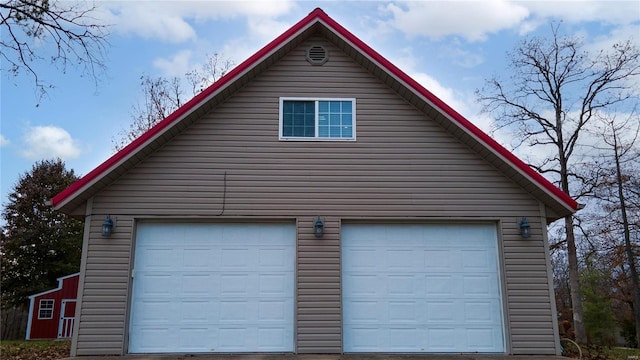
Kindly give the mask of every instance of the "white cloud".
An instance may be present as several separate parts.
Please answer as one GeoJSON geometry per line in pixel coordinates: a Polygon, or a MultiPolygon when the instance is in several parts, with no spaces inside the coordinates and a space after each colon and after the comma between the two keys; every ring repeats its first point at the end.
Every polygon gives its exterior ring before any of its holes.
{"type": "Polygon", "coordinates": [[[162,71],[164,76],[171,77],[178,76],[176,77],[181,77],[190,70],[191,70],[193,66],[190,63],[192,55],[192,51],[188,50],[182,50],[175,54],[169,59],[161,58],[156,58],[153,63],[154,66],[158,68],[162,71]]]}
{"type": "Polygon", "coordinates": [[[456,92],[453,88],[449,88],[441,84],[437,79],[430,75],[417,69],[419,65],[418,60],[413,56],[413,52],[411,48],[406,48],[400,50],[395,58],[389,60],[428,90],[455,110],[465,116],[472,113],[472,102],[460,101],[466,97],[461,94],[456,92]]]}
{"type": "Polygon", "coordinates": [[[448,43],[443,49],[439,51],[439,56],[441,56],[449,59],[455,64],[460,66],[464,68],[472,68],[483,63],[484,62],[484,58],[481,54],[470,51],[466,49],[464,45],[459,42],[454,40],[448,43]]]}
{"type": "Polygon", "coordinates": [[[10,144],[10,141],[1,134],[0,135],[0,147],[2,147],[6,146],[10,144]]]}
{"type": "Polygon", "coordinates": [[[476,101],[475,93],[448,87],[439,82],[437,79],[429,74],[417,70],[419,64],[416,58],[412,54],[412,49],[406,48],[401,50],[396,58],[390,59],[390,61],[399,67],[415,80],[441,100],[476,126],[506,148],[510,150],[515,150],[516,155],[527,155],[526,151],[520,151],[525,147],[529,150],[527,146],[522,146],[518,149],[515,149],[519,142],[514,136],[513,132],[508,129],[503,129],[496,131],[496,125],[495,118],[490,114],[482,111],[482,105],[476,101]]]}
{"type": "Polygon", "coordinates": [[[258,38],[262,41],[270,41],[272,40],[285,31],[292,25],[288,22],[277,21],[271,18],[265,17],[253,17],[248,19],[248,23],[249,33],[258,38]]]}
{"type": "Polygon", "coordinates": [[[421,72],[411,72],[409,75],[441,100],[458,112],[462,114],[467,113],[468,106],[459,100],[460,98],[452,88],[448,88],[439,83],[436,79],[425,73],[421,72]]]}
{"type": "Polygon", "coordinates": [[[613,29],[610,33],[604,34],[593,39],[591,43],[587,45],[587,49],[594,54],[601,50],[609,51],[613,48],[614,44],[620,43],[622,41],[630,40],[638,46],[640,43],[640,26],[636,25],[629,25],[627,26],[623,26],[613,29]]]}
{"type": "MultiPolygon", "coordinates": [[[[476,1],[401,1],[389,4],[382,8],[382,12],[390,13],[393,18],[386,23],[410,36],[422,36],[437,40],[450,35],[460,36],[470,41],[485,41],[489,34],[508,29],[518,30],[520,35],[530,33],[551,19],[562,20],[573,24],[595,22],[618,26],[626,26],[637,23],[639,10],[637,1],[624,0],[620,1],[508,1],[504,0],[476,1]]],[[[639,30],[634,26],[636,34],[639,30]]]]}
{"type": "Polygon", "coordinates": [[[230,37],[222,47],[220,52],[225,57],[233,60],[236,65],[244,61],[261,48],[288,29],[293,24],[289,22],[279,21],[266,17],[262,18],[258,17],[254,17],[247,20],[248,32],[242,36],[234,37],[230,37]]]}
{"type": "Polygon", "coordinates": [[[193,17],[194,13],[188,12],[173,11],[175,4],[161,2],[131,1],[121,2],[107,3],[107,10],[103,16],[105,22],[113,26],[114,32],[125,34],[133,33],[144,38],[153,38],[169,42],[177,43],[195,39],[196,35],[195,30],[181,17],[185,15],[193,17]]]}
{"type": "Polygon", "coordinates": [[[507,129],[496,131],[496,124],[495,120],[491,115],[482,111],[481,106],[475,99],[475,94],[461,92],[443,85],[434,78],[425,73],[417,72],[410,72],[409,75],[436,96],[484,132],[489,135],[500,144],[520,156],[524,156],[530,153],[529,146],[522,146],[516,150],[516,148],[519,143],[512,132],[507,129]],[[522,151],[523,147],[527,150],[522,151]]]}
{"type": "Polygon", "coordinates": [[[571,23],[589,22],[594,21],[610,24],[622,25],[632,23],[638,21],[639,7],[638,2],[629,0],[617,1],[523,1],[518,3],[531,11],[536,17],[561,19],[571,23]]]}
{"type": "Polygon", "coordinates": [[[294,6],[293,1],[264,1],[259,3],[247,1],[113,1],[103,3],[101,17],[103,22],[113,26],[113,31],[122,34],[133,34],[146,38],[151,38],[173,43],[197,40],[198,36],[192,24],[205,22],[210,20],[231,19],[239,17],[246,17],[250,24],[261,19],[270,19],[288,13],[294,6]]]}
{"type": "Polygon", "coordinates": [[[438,39],[450,35],[459,35],[470,41],[482,41],[486,39],[488,34],[514,27],[529,16],[529,11],[522,5],[506,1],[494,0],[490,1],[455,1],[447,2],[441,1],[401,2],[389,4],[385,9],[394,15],[389,24],[411,36],[424,36],[434,39],[438,39]]]}
{"type": "Polygon", "coordinates": [[[33,160],[37,160],[45,158],[52,158],[59,157],[64,159],[69,158],[76,158],[81,154],[81,150],[76,140],[74,140],[68,132],[62,128],[54,126],[34,126],[29,128],[23,138],[25,147],[22,152],[23,157],[33,160]]]}
{"type": "Polygon", "coordinates": [[[568,24],[587,25],[591,22],[598,22],[600,27],[611,25],[613,29],[609,41],[614,42],[622,38],[626,39],[633,36],[637,38],[639,33],[638,24],[640,8],[637,1],[621,0],[623,1],[557,1],[553,2],[537,1],[518,2],[532,12],[530,17],[519,25],[519,35],[525,35],[535,30],[541,26],[548,25],[551,20],[561,20],[568,24]]]}

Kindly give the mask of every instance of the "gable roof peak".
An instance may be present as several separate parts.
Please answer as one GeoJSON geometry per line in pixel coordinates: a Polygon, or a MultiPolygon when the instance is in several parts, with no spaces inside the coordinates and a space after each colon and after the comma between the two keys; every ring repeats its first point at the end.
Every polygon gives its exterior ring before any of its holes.
{"type": "Polygon", "coordinates": [[[323,8],[317,7],[308,14],[312,15],[310,14],[316,14],[321,13],[326,15],[326,11],[325,13],[322,9],[323,8]]]}
{"type": "Polygon", "coordinates": [[[140,158],[135,156],[161,138],[163,134],[188,117],[198,109],[210,103],[237,81],[244,78],[266,60],[294,41],[307,29],[318,23],[337,37],[333,40],[342,42],[361,55],[374,66],[391,77],[396,85],[406,89],[406,93],[416,95],[410,97],[420,99],[421,104],[436,110],[449,124],[467,134],[470,140],[492,153],[492,157],[523,178],[527,183],[537,189],[536,193],[565,215],[575,212],[578,208],[577,202],[529,166],[468,120],[349,31],[325,13],[321,8],[317,7],[302,19],[203,91],[100,165],[53,198],[52,203],[55,209],[72,210],[116,178],[118,174],[134,165],[140,158]]]}

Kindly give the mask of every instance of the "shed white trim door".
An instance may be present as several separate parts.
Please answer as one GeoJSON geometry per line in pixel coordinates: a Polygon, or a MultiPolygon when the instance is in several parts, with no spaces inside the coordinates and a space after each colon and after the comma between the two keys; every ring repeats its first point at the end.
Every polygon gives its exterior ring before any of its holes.
{"type": "Polygon", "coordinates": [[[137,226],[128,353],[275,352],[290,352],[294,350],[293,334],[295,241],[296,237],[295,224],[197,223],[141,223],[137,226]]]}
{"type": "Polygon", "coordinates": [[[496,224],[448,224],[444,225],[404,224],[342,224],[343,316],[343,351],[348,352],[471,352],[503,353],[505,349],[497,245],[496,224]]]}

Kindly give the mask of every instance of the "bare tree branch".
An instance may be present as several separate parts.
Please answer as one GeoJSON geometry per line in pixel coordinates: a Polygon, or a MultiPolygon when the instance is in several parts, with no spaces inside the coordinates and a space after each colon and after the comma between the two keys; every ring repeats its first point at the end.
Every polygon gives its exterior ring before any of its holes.
{"type": "MultiPolygon", "coordinates": [[[[111,139],[115,151],[120,150],[176,110],[186,102],[181,78],[176,77],[169,79],[162,77],[155,78],[145,75],[140,78],[143,98],[142,103],[135,104],[132,108],[132,121],[128,129],[121,129],[118,138],[111,139]]],[[[207,62],[201,66],[185,74],[192,91],[191,95],[195,96],[227,73],[233,65],[233,61],[215,52],[213,56],[207,56],[207,62]]]]}
{"type": "MultiPolygon", "coordinates": [[[[594,56],[583,50],[581,39],[573,37],[563,37],[560,33],[560,23],[553,23],[550,38],[528,38],[510,54],[512,74],[508,80],[494,78],[487,81],[486,87],[476,92],[484,110],[494,114],[497,124],[496,129],[510,129],[521,142],[536,148],[553,146],[555,154],[546,156],[539,164],[530,165],[539,172],[545,174],[554,174],[557,178],[561,189],[576,199],[590,195],[596,191],[603,175],[580,170],[582,164],[576,162],[576,151],[580,146],[580,141],[597,113],[617,107],[627,106],[638,97],[637,84],[640,73],[640,51],[629,41],[618,43],[609,51],[602,51],[594,56]]],[[[577,252],[574,229],[582,230],[582,237],[586,238],[586,231],[579,226],[575,217],[566,217],[565,222],[566,239],[551,247],[555,249],[566,242],[571,296],[577,341],[584,344],[587,339],[583,323],[577,252]]]]}
{"type": "Polygon", "coordinates": [[[53,85],[41,76],[35,65],[39,61],[51,60],[64,74],[69,66],[81,68],[83,75],[87,75],[97,84],[100,75],[105,69],[104,58],[108,44],[108,26],[101,23],[93,17],[97,7],[87,2],[75,2],[40,0],[7,0],[0,3],[0,24],[7,35],[0,39],[0,56],[2,60],[2,69],[15,77],[25,72],[33,79],[39,101],[53,85]]]}

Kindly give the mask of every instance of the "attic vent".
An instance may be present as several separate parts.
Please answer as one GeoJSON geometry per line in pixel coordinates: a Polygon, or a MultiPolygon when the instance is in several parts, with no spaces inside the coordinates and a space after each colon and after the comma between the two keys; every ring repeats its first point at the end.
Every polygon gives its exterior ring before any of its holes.
{"type": "Polygon", "coordinates": [[[306,54],[306,58],[308,62],[314,65],[321,65],[328,61],[328,52],[323,46],[319,45],[313,45],[307,50],[306,54]]]}

